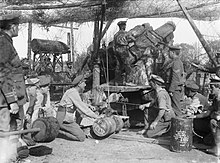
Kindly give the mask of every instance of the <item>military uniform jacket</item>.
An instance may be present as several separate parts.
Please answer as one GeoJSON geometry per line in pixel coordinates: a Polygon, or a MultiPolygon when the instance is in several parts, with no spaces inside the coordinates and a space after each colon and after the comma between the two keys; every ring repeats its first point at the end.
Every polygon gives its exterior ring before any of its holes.
{"type": "Polygon", "coordinates": [[[121,51],[121,53],[125,51],[127,52],[127,48],[128,42],[126,38],[127,31],[121,30],[119,30],[114,36],[114,49],[115,51],[120,53],[121,51]]]}
{"type": "Polygon", "coordinates": [[[179,91],[183,90],[181,88],[182,85],[183,87],[184,81],[184,69],[182,61],[178,58],[177,58],[175,59],[174,59],[171,65],[170,70],[169,83],[168,82],[169,86],[169,92],[179,91]]]}
{"type": "Polygon", "coordinates": [[[23,73],[22,66],[20,59],[13,45],[13,42],[11,37],[5,33],[4,32],[0,32],[0,60],[0,89],[1,87],[3,93],[6,98],[8,104],[9,103],[18,102],[19,105],[23,105],[27,100],[27,98],[25,86],[23,73]]]}

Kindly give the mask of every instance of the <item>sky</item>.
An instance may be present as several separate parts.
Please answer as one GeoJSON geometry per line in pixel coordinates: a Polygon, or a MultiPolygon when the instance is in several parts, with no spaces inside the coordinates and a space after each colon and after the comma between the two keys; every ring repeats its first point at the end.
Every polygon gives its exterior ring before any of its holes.
{"type": "MultiPolygon", "coordinates": [[[[113,22],[107,32],[103,39],[106,43],[112,40],[114,35],[118,30],[117,22],[121,20],[127,20],[127,26],[126,30],[130,30],[137,25],[140,25],[144,23],[150,23],[154,30],[169,21],[173,21],[176,25],[176,29],[174,32],[174,44],[187,43],[192,45],[196,44],[200,45],[199,41],[195,33],[189,23],[186,19],[174,18],[147,18],[129,19],[123,18],[125,19],[118,19],[113,22]]],[[[87,48],[91,45],[93,37],[93,21],[88,23],[78,24],[73,24],[74,27],[79,28],[74,30],[74,50],[79,54],[87,51],[87,48]]],[[[55,27],[50,27],[47,30],[39,25],[34,24],[32,30],[32,39],[36,38],[40,39],[44,39],[61,41],[67,44],[67,33],[70,32],[70,29],[55,27]]],[[[215,40],[220,39],[220,20],[218,21],[207,22],[203,21],[194,21],[199,30],[203,34],[205,39],[210,39],[215,40]]],[[[27,57],[27,34],[28,36],[27,24],[20,25],[19,37],[13,38],[15,47],[20,57],[23,58],[27,57]]]]}

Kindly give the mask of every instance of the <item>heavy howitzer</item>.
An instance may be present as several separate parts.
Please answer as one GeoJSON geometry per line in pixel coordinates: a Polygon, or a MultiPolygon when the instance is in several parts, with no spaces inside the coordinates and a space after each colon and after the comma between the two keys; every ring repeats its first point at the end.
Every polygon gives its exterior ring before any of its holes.
{"type": "MultiPolygon", "coordinates": [[[[178,3],[183,12],[190,24],[197,36],[203,46],[205,50],[208,55],[208,56],[212,63],[213,63],[216,75],[220,77],[220,73],[218,73],[220,67],[218,65],[216,61],[213,57],[214,55],[215,57],[215,55],[212,49],[204,38],[195,24],[193,20],[186,9],[181,3],[180,0],[177,0],[178,3]]],[[[212,73],[211,71],[210,73],[212,73]]]]}

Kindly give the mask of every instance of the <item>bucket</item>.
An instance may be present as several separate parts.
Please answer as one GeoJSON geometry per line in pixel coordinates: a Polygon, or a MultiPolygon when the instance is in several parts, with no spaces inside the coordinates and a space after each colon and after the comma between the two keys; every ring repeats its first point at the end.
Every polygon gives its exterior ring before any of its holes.
{"type": "Polygon", "coordinates": [[[100,137],[104,137],[109,135],[115,132],[116,128],[116,124],[115,120],[111,117],[104,117],[106,118],[101,118],[96,120],[93,125],[92,128],[93,131],[96,136],[100,137]]]}
{"type": "Polygon", "coordinates": [[[192,133],[193,123],[193,119],[189,119],[176,117],[171,119],[171,142],[170,147],[171,151],[178,152],[190,151],[192,148],[192,133]]]}
{"type": "Polygon", "coordinates": [[[58,136],[60,127],[58,122],[56,118],[52,117],[41,117],[43,118],[39,118],[33,122],[32,128],[38,128],[42,129],[38,132],[32,133],[32,139],[36,142],[50,142],[52,141],[58,136]]]}

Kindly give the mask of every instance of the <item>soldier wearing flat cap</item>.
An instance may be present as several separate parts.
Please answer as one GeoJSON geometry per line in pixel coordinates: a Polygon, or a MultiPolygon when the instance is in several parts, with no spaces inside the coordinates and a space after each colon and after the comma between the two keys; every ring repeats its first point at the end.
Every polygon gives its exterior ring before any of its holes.
{"type": "Polygon", "coordinates": [[[31,122],[33,123],[36,119],[40,117],[45,116],[45,113],[46,115],[48,108],[49,110],[51,106],[50,103],[50,95],[49,88],[51,80],[51,77],[48,75],[40,75],[42,76],[38,76],[39,82],[39,86],[36,92],[36,101],[32,115],[32,119],[31,122]]]}
{"type": "MultiPolygon", "coordinates": [[[[25,121],[24,125],[24,129],[30,129],[31,127],[32,114],[33,114],[36,101],[37,101],[37,90],[39,87],[39,82],[40,82],[39,78],[35,77],[30,77],[25,80],[25,82],[28,98],[28,102],[24,104],[25,121]]],[[[32,133],[22,134],[22,139],[28,146],[32,146],[36,144],[34,140],[32,139],[31,134],[32,133]]]]}
{"type": "Polygon", "coordinates": [[[20,60],[18,55],[13,45],[13,41],[12,38],[18,36],[19,17],[20,15],[16,13],[12,13],[10,14],[0,14],[0,59],[0,88],[5,97],[7,102],[7,106],[1,105],[1,109],[2,108],[0,112],[2,112],[6,110],[10,110],[11,114],[11,127],[10,125],[11,130],[20,130],[23,126],[24,113],[23,106],[27,101],[27,96],[25,86],[21,60],[20,60]]]}
{"type": "Polygon", "coordinates": [[[79,75],[72,81],[73,87],[69,89],[64,93],[59,105],[56,117],[60,125],[60,133],[66,136],[72,140],[80,141],[84,141],[86,137],[85,133],[83,131],[80,127],[76,122],[74,118],[74,114],[78,111],[83,115],[90,118],[94,119],[98,119],[98,115],[93,112],[94,108],[94,107],[90,105],[83,102],[80,95],[84,90],[86,85],[84,75],[79,75]]]}
{"type": "Polygon", "coordinates": [[[173,60],[172,61],[169,67],[167,72],[169,72],[168,81],[167,86],[168,84],[168,88],[167,88],[172,100],[172,106],[174,109],[177,116],[183,115],[182,114],[182,112],[180,104],[181,100],[183,100],[184,96],[184,88],[185,76],[183,63],[180,59],[180,50],[182,50],[178,47],[173,46],[169,46],[169,58],[173,60]]]}
{"type": "MultiPolygon", "coordinates": [[[[113,48],[118,61],[118,62],[115,73],[115,79],[118,84],[123,84],[123,82],[126,82],[127,75],[130,73],[131,69],[129,61],[129,55],[128,51],[129,39],[128,41],[127,36],[128,32],[126,30],[125,32],[126,26],[126,21],[120,21],[119,23],[118,21],[119,30],[114,36],[113,44],[113,48]]],[[[132,39],[131,43],[133,41],[132,39]]]]}
{"type": "Polygon", "coordinates": [[[149,81],[152,88],[155,91],[156,95],[156,100],[153,105],[149,103],[141,105],[138,107],[145,112],[145,126],[144,130],[141,131],[141,133],[148,137],[151,137],[160,136],[168,131],[170,124],[171,118],[175,116],[173,109],[171,106],[171,99],[168,93],[163,87],[165,83],[163,79],[159,76],[152,74],[149,81]],[[151,106],[151,107],[148,106],[152,105],[151,106]]]}
{"type": "MultiPolygon", "coordinates": [[[[194,118],[193,124],[194,130],[195,132],[204,138],[211,134],[210,121],[210,117],[212,110],[212,109],[208,101],[208,98],[198,92],[199,91],[199,87],[194,80],[187,80],[185,84],[185,94],[187,97],[191,99],[191,101],[189,105],[187,107],[190,111],[191,109],[190,114],[192,114],[187,117],[192,118],[194,118]]],[[[205,139],[204,140],[205,142],[205,139]]]]}

